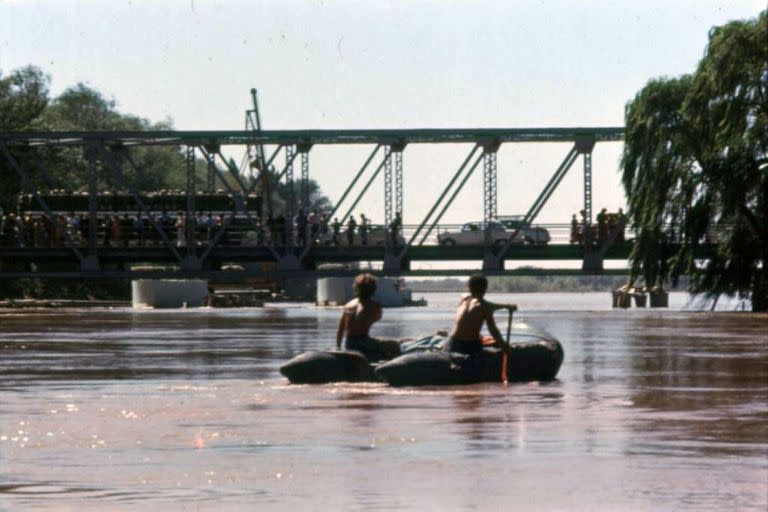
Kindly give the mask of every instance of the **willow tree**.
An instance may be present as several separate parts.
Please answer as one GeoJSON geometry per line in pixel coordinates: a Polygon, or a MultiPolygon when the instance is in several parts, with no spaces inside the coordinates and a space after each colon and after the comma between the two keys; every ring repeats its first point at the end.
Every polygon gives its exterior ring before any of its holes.
{"type": "Polygon", "coordinates": [[[622,158],[623,184],[628,198],[629,216],[637,232],[635,247],[630,257],[632,279],[643,277],[649,286],[663,285],[667,280],[675,283],[682,274],[690,275],[689,291],[715,300],[721,295],[751,298],[753,311],[768,311],[768,16],[764,10],[756,19],[733,22],[711,29],[707,50],[694,73],[677,78],[651,80],[625,108],[625,144],[622,158]]]}

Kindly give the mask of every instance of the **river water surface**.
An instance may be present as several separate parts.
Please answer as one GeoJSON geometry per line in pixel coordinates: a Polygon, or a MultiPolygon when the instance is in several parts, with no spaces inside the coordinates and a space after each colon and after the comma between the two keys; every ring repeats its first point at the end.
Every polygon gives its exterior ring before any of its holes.
{"type": "MultiPolygon", "coordinates": [[[[290,385],[277,371],[280,364],[301,351],[330,347],[337,324],[339,310],[284,304],[261,309],[150,311],[117,310],[19,311],[0,313],[0,510],[590,510],[768,510],[768,317],[746,313],[682,311],[683,296],[673,296],[673,309],[611,311],[607,294],[489,296],[521,305],[516,318],[546,329],[562,341],[566,356],[556,382],[505,385],[493,383],[443,388],[391,388],[381,384],[290,385]]],[[[388,309],[373,333],[385,337],[419,336],[450,326],[456,295],[427,293],[427,308],[388,309]]],[[[505,312],[496,317],[504,333],[505,312]]]]}

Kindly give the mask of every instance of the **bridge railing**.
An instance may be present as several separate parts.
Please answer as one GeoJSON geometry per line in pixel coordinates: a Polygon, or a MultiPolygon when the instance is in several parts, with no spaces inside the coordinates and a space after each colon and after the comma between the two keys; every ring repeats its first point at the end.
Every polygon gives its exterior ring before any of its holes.
{"type": "MultiPolygon", "coordinates": [[[[243,216],[234,216],[217,244],[223,246],[276,246],[291,245],[300,247],[310,243],[319,247],[378,246],[392,245],[403,246],[419,228],[416,224],[403,225],[399,235],[393,240],[391,230],[383,224],[370,224],[364,237],[358,224],[350,243],[347,225],[340,226],[336,236],[332,225],[318,226],[315,230],[309,224],[303,230],[296,225],[283,229],[278,226],[261,225],[260,229],[243,216]]],[[[77,219],[62,215],[53,220],[44,215],[36,214],[22,217],[7,215],[0,220],[0,246],[9,247],[41,248],[64,247],[66,243],[60,229],[56,230],[56,222],[79,245],[86,246],[88,238],[88,225],[87,214],[76,215],[77,219]]],[[[162,245],[161,237],[148,218],[144,217],[138,227],[134,222],[134,217],[127,214],[106,214],[97,216],[97,247],[128,247],[162,245]]],[[[580,243],[573,236],[571,224],[533,224],[525,229],[548,235],[533,241],[540,245],[580,243]]],[[[207,216],[196,218],[195,239],[198,246],[207,246],[228,216],[216,214],[213,223],[209,224],[207,216]]],[[[159,214],[155,216],[166,237],[180,247],[186,245],[184,220],[180,223],[175,215],[163,219],[159,214]]],[[[448,233],[461,233],[463,224],[440,224],[424,242],[423,246],[434,246],[439,244],[438,235],[448,233]]],[[[482,241],[475,244],[463,242],[459,245],[482,245],[482,241]]],[[[630,236],[630,231],[625,229],[625,236],[630,236]]]]}

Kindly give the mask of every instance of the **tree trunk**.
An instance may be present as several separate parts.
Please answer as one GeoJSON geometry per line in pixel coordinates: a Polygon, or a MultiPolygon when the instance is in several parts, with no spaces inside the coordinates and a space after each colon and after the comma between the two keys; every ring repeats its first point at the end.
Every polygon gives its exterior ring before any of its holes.
{"type": "Polygon", "coordinates": [[[763,268],[758,271],[754,274],[752,286],[752,294],[751,299],[753,312],[764,312],[768,311],[768,261],[763,260],[763,268]]]}

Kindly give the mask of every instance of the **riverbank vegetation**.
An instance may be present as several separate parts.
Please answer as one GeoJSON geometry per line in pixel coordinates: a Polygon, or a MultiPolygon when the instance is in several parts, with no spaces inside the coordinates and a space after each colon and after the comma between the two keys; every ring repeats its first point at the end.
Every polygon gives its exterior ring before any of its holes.
{"type": "Polygon", "coordinates": [[[630,258],[632,279],[644,279],[648,286],[660,286],[676,282],[683,275],[690,275],[689,292],[715,300],[721,295],[751,299],[753,311],[768,311],[768,14],[764,10],[756,19],[736,21],[712,29],[704,55],[693,73],[674,78],[652,79],[625,108],[625,142],[622,160],[622,179],[628,200],[630,220],[636,230],[636,243],[630,258]],[[699,260],[694,256],[702,246],[711,250],[707,261],[699,260]]]}
{"type": "MultiPolygon", "coordinates": [[[[489,292],[496,293],[577,292],[604,292],[617,289],[627,283],[627,276],[490,276],[489,281],[489,292]]],[[[446,278],[442,279],[408,280],[408,287],[416,292],[465,292],[467,286],[465,278],[446,278]]]]}

